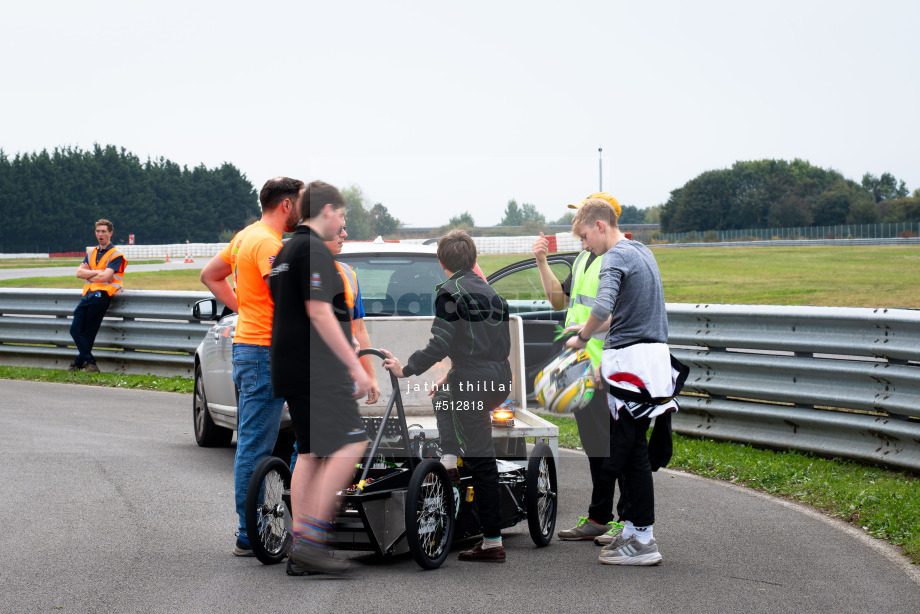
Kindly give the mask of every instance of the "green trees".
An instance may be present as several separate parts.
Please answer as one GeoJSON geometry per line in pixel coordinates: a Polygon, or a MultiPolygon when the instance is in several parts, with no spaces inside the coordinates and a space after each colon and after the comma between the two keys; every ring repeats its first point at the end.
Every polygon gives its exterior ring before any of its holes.
{"type": "Polygon", "coordinates": [[[864,174],[862,181],[862,186],[873,198],[876,203],[907,197],[908,195],[908,190],[903,179],[899,184],[897,179],[889,173],[885,172],[879,178],[869,173],[864,174]]]}
{"type": "Polygon", "coordinates": [[[499,223],[500,226],[520,226],[523,221],[523,214],[516,201],[517,200],[512,199],[508,201],[503,218],[499,223]]]}
{"type": "Polygon", "coordinates": [[[526,203],[519,207],[515,199],[510,199],[507,204],[503,219],[499,222],[498,226],[522,226],[526,225],[533,226],[541,226],[546,223],[545,216],[537,210],[533,204],[526,203]]]}
{"type": "Polygon", "coordinates": [[[386,207],[380,203],[376,203],[369,210],[367,206],[368,200],[359,186],[354,184],[341,190],[346,202],[346,220],[348,240],[372,240],[378,236],[394,233],[401,224],[399,220],[390,215],[386,207]]]}
{"type": "Polygon", "coordinates": [[[632,205],[621,206],[621,214],[618,220],[618,224],[640,224],[644,223],[645,212],[632,205]]]}
{"type": "Polygon", "coordinates": [[[867,173],[861,185],[842,176],[839,172],[814,166],[806,161],[796,159],[791,162],[783,160],[761,160],[735,163],[731,168],[705,172],[671,193],[671,198],[660,208],[660,222],[664,232],[679,232],[697,230],[720,230],[774,227],[817,226],[851,223],[869,223],[880,220],[874,203],[907,196],[903,180],[900,184],[888,172],[877,178],[867,173]]]}
{"type": "Polygon", "coordinates": [[[642,223],[649,224],[660,224],[660,216],[663,205],[656,205],[645,209],[643,220],[642,223]]]}
{"type": "Polygon", "coordinates": [[[550,223],[552,224],[557,225],[571,225],[573,221],[575,214],[574,210],[569,209],[558,219],[550,223]]]}
{"type": "Polygon", "coordinates": [[[370,211],[370,216],[374,230],[375,236],[395,233],[401,224],[400,220],[390,215],[386,207],[380,203],[376,203],[370,211]]]}
{"type": "MultiPolygon", "coordinates": [[[[680,228],[679,231],[733,228],[734,218],[741,212],[733,210],[734,193],[731,176],[722,171],[709,171],[688,182],[685,186],[671,192],[671,197],[664,207],[661,213],[662,230],[669,231],[673,228],[680,228]]],[[[739,210],[744,200],[739,199],[739,210]]]]}
{"type": "Polygon", "coordinates": [[[449,219],[448,223],[437,228],[436,232],[442,235],[453,229],[463,230],[474,236],[475,224],[473,216],[467,211],[454,216],[449,219]]]}
{"type": "MultiPolygon", "coordinates": [[[[115,227],[114,241],[119,244],[128,243],[128,235],[134,234],[137,244],[156,244],[185,242],[226,242],[239,230],[261,216],[257,190],[237,168],[228,162],[210,169],[202,164],[190,169],[162,157],[143,161],[123,148],[98,145],[89,150],[68,147],[16,155],[12,159],[0,149],[0,217],[5,222],[0,229],[0,252],[78,251],[93,242],[93,223],[100,218],[110,219],[115,227]]],[[[396,231],[400,224],[379,202],[368,210],[363,193],[357,185],[343,190],[347,203],[349,238],[366,240],[396,231]]]]}
{"type": "Polygon", "coordinates": [[[356,185],[352,185],[341,190],[341,192],[346,201],[345,211],[347,231],[349,240],[371,240],[376,237],[370,235],[373,231],[369,214],[364,205],[366,199],[360,187],[356,185]]]}
{"type": "Polygon", "coordinates": [[[884,223],[891,222],[920,222],[920,196],[908,197],[898,198],[879,203],[878,207],[879,221],[884,223]]]}
{"type": "Polygon", "coordinates": [[[222,231],[239,229],[260,215],[257,194],[250,182],[230,163],[208,170],[203,164],[191,170],[163,158],[143,162],[125,149],[96,144],[90,151],[71,147],[17,155],[11,159],[0,150],[0,215],[4,221],[0,234],[0,250],[9,252],[24,251],[78,251],[93,242],[93,223],[100,218],[110,219],[116,227],[114,242],[124,244],[131,233],[140,244],[217,241],[222,231]]]}
{"type": "Polygon", "coordinates": [[[474,219],[470,213],[467,211],[458,215],[451,217],[447,226],[451,228],[463,226],[471,228],[475,228],[475,223],[474,219]]]}
{"type": "Polygon", "coordinates": [[[871,212],[873,203],[867,197],[853,182],[842,180],[834,183],[824,192],[820,194],[812,206],[813,218],[812,225],[817,226],[825,226],[848,223],[875,223],[871,212]],[[859,210],[863,210],[868,214],[866,219],[853,219],[859,216],[859,210]]]}

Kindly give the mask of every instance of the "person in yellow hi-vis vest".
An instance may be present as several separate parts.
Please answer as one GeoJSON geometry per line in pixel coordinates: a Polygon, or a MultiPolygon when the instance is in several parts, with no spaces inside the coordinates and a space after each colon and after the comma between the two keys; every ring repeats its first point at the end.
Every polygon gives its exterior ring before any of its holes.
{"type": "Polygon", "coordinates": [[[74,312],[70,332],[79,353],[69,367],[71,371],[99,372],[92,350],[95,339],[113,295],[122,289],[123,275],[128,261],[111,242],[114,229],[113,223],[105,219],[99,219],[95,225],[95,233],[98,244],[84,259],[76,273],[76,277],[84,280],[83,297],[74,312]]]}
{"type": "MultiPolygon", "coordinates": [[[[619,481],[621,491],[616,513],[622,518],[625,510],[626,492],[623,480],[605,469],[605,461],[609,456],[610,414],[605,393],[599,386],[590,403],[574,413],[582,445],[588,457],[592,484],[592,493],[587,515],[579,518],[574,527],[558,532],[559,539],[573,541],[600,539],[598,543],[607,543],[606,538],[620,530],[623,525],[616,521],[613,515],[615,484],[619,481]]],[[[556,310],[566,307],[566,328],[584,324],[590,315],[598,289],[601,259],[586,249],[577,256],[570,275],[561,283],[552,272],[547,262],[548,242],[542,232],[534,243],[533,250],[547,298],[556,310]]],[[[595,370],[600,366],[604,337],[603,333],[589,340],[586,347],[595,370]]],[[[619,217],[621,210],[620,202],[608,193],[594,193],[579,204],[570,204],[568,208],[577,209],[590,198],[600,198],[606,201],[619,217]]]]}

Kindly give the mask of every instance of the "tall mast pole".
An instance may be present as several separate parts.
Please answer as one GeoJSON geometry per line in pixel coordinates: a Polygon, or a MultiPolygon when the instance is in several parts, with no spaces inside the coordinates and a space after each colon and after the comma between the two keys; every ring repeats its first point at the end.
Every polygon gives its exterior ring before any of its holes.
{"type": "Polygon", "coordinates": [[[599,192],[603,192],[602,181],[603,183],[602,160],[602,147],[598,147],[599,157],[599,192]]]}

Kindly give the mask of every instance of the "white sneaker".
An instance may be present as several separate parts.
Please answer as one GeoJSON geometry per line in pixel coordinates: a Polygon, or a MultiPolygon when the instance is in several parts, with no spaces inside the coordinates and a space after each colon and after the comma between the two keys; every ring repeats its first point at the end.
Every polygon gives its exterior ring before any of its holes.
{"type": "Polygon", "coordinates": [[[647,545],[639,542],[636,536],[632,536],[624,543],[618,544],[616,540],[602,550],[599,560],[602,564],[644,566],[656,565],[662,562],[655,538],[651,539],[647,545]]]}

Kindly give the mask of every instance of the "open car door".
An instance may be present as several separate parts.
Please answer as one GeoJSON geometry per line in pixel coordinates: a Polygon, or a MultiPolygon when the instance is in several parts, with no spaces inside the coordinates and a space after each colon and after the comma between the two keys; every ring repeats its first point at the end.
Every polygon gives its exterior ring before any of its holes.
{"type": "MultiPolygon", "coordinates": [[[[565,319],[565,309],[555,310],[545,296],[535,258],[530,258],[507,266],[488,276],[488,281],[495,291],[508,302],[510,313],[521,317],[523,321],[526,388],[528,401],[534,399],[534,381],[540,370],[563,350],[563,340],[553,341],[558,327],[563,327],[565,319]]],[[[549,253],[547,260],[551,270],[560,283],[571,273],[573,263],[579,252],[549,253]]]]}

